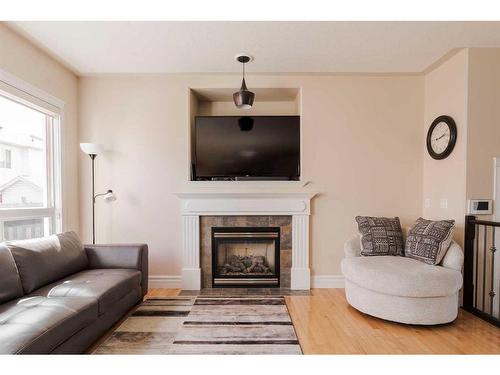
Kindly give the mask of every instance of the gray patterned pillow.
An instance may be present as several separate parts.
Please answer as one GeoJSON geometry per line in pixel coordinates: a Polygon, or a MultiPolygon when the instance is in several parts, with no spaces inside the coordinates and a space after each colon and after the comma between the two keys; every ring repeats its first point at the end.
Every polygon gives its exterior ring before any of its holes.
{"type": "Polygon", "coordinates": [[[391,255],[404,255],[404,244],[400,222],[398,217],[392,218],[356,216],[356,220],[358,224],[358,228],[361,235],[361,255],[366,256],[391,255]]]}
{"type": "Polygon", "coordinates": [[[405,250],[405,256],[433,265],[439,264],[443,258],[451,243],[455,226],[455,221],[451,220],[433,221],[419,218],[409,231],[406,241],[405,250]]]}

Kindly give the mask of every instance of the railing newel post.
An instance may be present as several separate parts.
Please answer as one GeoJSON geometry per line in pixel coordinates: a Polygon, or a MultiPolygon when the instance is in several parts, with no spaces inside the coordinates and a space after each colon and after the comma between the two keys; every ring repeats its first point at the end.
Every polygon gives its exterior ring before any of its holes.
{"type": "Polygon", "coordinates": [[[464,250],[464,284],[463,303],[464,307],[472,307],[473,303],[474,289],[473,280],[474,246],[474,240],[476,235],[475,224],[474,222],[476,218],[472,215],[467,215],[465,219],[465,227],[464,250]]]}

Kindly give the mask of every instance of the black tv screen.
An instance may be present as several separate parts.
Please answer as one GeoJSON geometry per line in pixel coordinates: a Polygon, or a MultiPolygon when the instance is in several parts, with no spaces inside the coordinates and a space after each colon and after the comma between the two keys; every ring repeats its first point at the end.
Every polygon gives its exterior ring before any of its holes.
{"type": "Polygon", "coordinates": [[[211,116],[209,117],[196,117],[194,134],[193,180],[242,179],[298,180],[300,176],[300,116],[211,116]]]}

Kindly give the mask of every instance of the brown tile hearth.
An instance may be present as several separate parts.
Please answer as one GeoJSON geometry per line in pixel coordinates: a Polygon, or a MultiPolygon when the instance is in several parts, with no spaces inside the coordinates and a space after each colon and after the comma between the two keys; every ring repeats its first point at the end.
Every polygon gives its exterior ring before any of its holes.
{"type": "MultiPolygon", "coordinates": [[[[211,237],[211,227],[280,227],[280,284],[281,288],[274,288],[278,290],[289,290],[290,286],[290,276],[292,261],[292,216],[200,216],[200,223],[201,269],[202,278],[201,283],[204,289],[212,289],[212,260],[211,237]]],[[[267,288],[248,288],[262,290],[267,288]]],[[[223,288],[233,290],[233,288],[223,288]]],[[[239,291],[240,294],[244,291],[239,291]]]]}

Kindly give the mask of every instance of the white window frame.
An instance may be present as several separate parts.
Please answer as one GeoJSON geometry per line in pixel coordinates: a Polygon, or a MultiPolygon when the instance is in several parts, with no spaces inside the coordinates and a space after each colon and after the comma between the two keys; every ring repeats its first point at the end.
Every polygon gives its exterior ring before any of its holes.
{"type": "Polygon", "coordinates": [[[62,185],[63,178],[62,149],[62,133],[64,117],[64,102],[18,78],[0,69],[0,95],[47,115],[46,132],[47,194],[47,207],[39,208],[0,208],[0,221],[36,219],[50,217],[49,235],[64,231],[62,185]]]}

